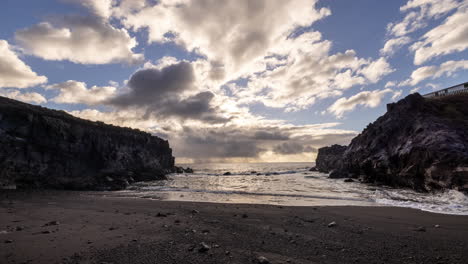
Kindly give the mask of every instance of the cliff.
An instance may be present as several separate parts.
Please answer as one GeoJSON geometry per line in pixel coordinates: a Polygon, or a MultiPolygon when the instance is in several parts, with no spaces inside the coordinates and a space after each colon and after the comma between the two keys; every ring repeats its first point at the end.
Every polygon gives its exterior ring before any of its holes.
{"type": "Polygon", "coordinates": [[[408,187],[420,191],[430,191],[444,189],[457,189],[464,192],[468,192],[468,95],[460,95],[431,99],[425,99],[418,94],[412,94],[396,103],[387,105],[387,113],[368,126],[361,134],[354,138],[341,157],[341,161],[336,165],[335,170],[331,173],[331,177],[347,177],[358,178],[365,182],[379,183],[397,187],[408,187]]]}
{"type": "Polygon", "coordinates": [[[174,169],[174,157],[167,141],[138,130],[107,125],[101,122],[94,122],[77,118],[64,112],[31,105],[0,97],[0,187],[13,185],[19,188],[46,188],[89,190],[124,189],[130,182],[137,181],[164,179],[166,174],[174,169]]]}
{"type": "Polygon", "coordinates": [[[319,148],[318,153],[316,160],[316,164],[315,169],[321,172],[327,173],[337,168],[340,164],[343,153],[346,151],[347,147],[346,146],[336,145],[337,144],[327,147],[319,148]]]}

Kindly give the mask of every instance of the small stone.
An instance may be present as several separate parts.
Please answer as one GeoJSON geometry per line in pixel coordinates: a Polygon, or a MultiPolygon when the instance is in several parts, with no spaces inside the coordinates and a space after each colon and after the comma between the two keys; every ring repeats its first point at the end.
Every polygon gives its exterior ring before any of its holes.
{"type": "Polygon", "coordinates": [[[433,226],[436,228],[440,228],[440,225],[437,224],[433,226]]]}
{"type": "Polygon", "coordinates": [[[230,255],[230,251],[225,251],[225,255],[230,255]]]}
{"type": "Polygon", "coordinates": [[[163,213],[158,212],[156,216],[157,217],[167,217],[167,215],[163,213]]]}
{"type": "Polygon", "coordinates": [[[242,218],[248,218],[248,215],[244,213],[243,215],[242,213],[242,218]]]}
{"type": "Polygon", "coordinates": [[[180,224],[182,222],[178,219],[177,219],[173,222],[176,224],[180,224]]]}
{"type": "Polygon", "coordinates": [[[349,182],[354,182],[354,180],[350,178],[348,178],[343,181],[348,183],[349,182]]]}
{"type": "Polygon", "coordinates": [[[334,227],[337,225],[335,221],[331,222],[328,224],[328,226],[329,228],[334,227]]]}
{"type": "Polygon", "coordinates": [[[46,231],[43,231],[40,233],[44,234],[48,234],[52,233],[48,230],[44,230],[46,231]]]}
{"type": "Polygon", "coordinates": [[[4,243],[13,243],[13,240],[5,240],[4,243]]]}
{"type": "Polygon", "coordinates": [[[415,231],[421,232],[425,232],[426,230],[427,229],[423,226],[420,226],[416,228],[415,231]]]}
{"type": "Polygon", "coordinates": [[[257,259],[257,263],[260,264],[270,264],[270,262],[267,258],[263,256],[259,256],[257,259]]]}
{"type": "Polygon", "coordinates": [[[16,229],[16,231],[20,231],[24,230],[24,227],[20,226],[17,226],[16,229]]]}
{"type": "Polygon", "coordinates": [[[205,243],[206,242],[201,242],[200,245],[200,249],[199,247],[198,252],[203,253],[208,251],[212,248],[205,243]]]}
{"type": "Polygon", "coordinates": [[[193,214],[198,214],[201,213],[197,210],[194,209],[190,212],[193,214]]]}
{"type": "Polygon", "coordinates": [[[58,221],[51,221],[47,223],[43,226],[53,226],[58,225],[61,223],[58,221]]]}
{"type": "Polygon", "coordinates": [[[225,176],[232,175],[232,173],[230,172],[225,172],[223,175],[225,176]]]}

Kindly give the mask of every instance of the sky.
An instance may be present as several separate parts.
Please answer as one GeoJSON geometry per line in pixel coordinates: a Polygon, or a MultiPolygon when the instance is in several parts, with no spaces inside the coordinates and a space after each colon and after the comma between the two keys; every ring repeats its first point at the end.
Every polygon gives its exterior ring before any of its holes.
{"type": "Polygon", "coordinates": [[[315,160],[318,148],[333,144],[347,144],[363,129],[386,111],[386,105],[415,92],[422,94],[468,81],[468,0],[225,0],[2,0],[0,8],[0,95],[22,101],[68,112],[78,117],[144,130],[168,140],[178,163],[203,162],[310,162],[315,160]]]}

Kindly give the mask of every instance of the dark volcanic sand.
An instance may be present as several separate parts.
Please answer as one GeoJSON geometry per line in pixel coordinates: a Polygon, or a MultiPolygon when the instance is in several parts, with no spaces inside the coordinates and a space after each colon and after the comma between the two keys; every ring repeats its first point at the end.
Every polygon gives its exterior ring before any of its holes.
{"type": "Polygon", "coordinates": [[[123,198],[108,198],[88,193],[58,192],[37,192],[31,193],[3,191],[0,195],[0,263],[180,263],[259,263],[258,256],[264,256],[272,263],[468,263],[468,217],[434,214],[410,209],[386,207],[285,207],[262,205],[248,205],[172,202],[123,198]],[[211,247],[207,252],[199,253],[201,241],[211,247]],[[327,227],[333,220],[337,226],[327,227]]]}

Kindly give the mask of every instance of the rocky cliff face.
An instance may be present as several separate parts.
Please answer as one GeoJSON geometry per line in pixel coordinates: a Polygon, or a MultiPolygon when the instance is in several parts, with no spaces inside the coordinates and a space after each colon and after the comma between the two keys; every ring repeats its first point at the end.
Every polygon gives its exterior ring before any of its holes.
{"type": "Polygon", "coordinates": [[[350,177],[359,178],[366,182],[380,183],[400,187],[408,187],[422,191],[426,191],[450,188],[457,189],[464,192],[468,192],[468,95],[449,96],[436,99],[425,99],[418,94],[412,94],[396,103],[387,105],[387,113],[368,126],[361,134],[354,138],[344,153],[332,176],[350,177]]]}
{"type": "Polygon", "coordinates": [[[346,146],[336,145],[337,144],[327,147],[319,148],[318,152],[315,169],[321,172],[327,173],[337,168],[340,164],[343,153],[346,151],[347,147],[346,146]]]}
{"type": "Polygon", "coordinates": [[[163,179],[168,172],[174,169],[174,159],[168,142],[144,132],[127,128],[123,128],[105,124],[101,122],[92,122],[74,117],[62,111],[51,110],[38,106],[34,106],[6,98],[0,97],[0,186],[14,185],[18,188],[47,188],[91,190],[120,189],[135,181],[163,179]]]}

